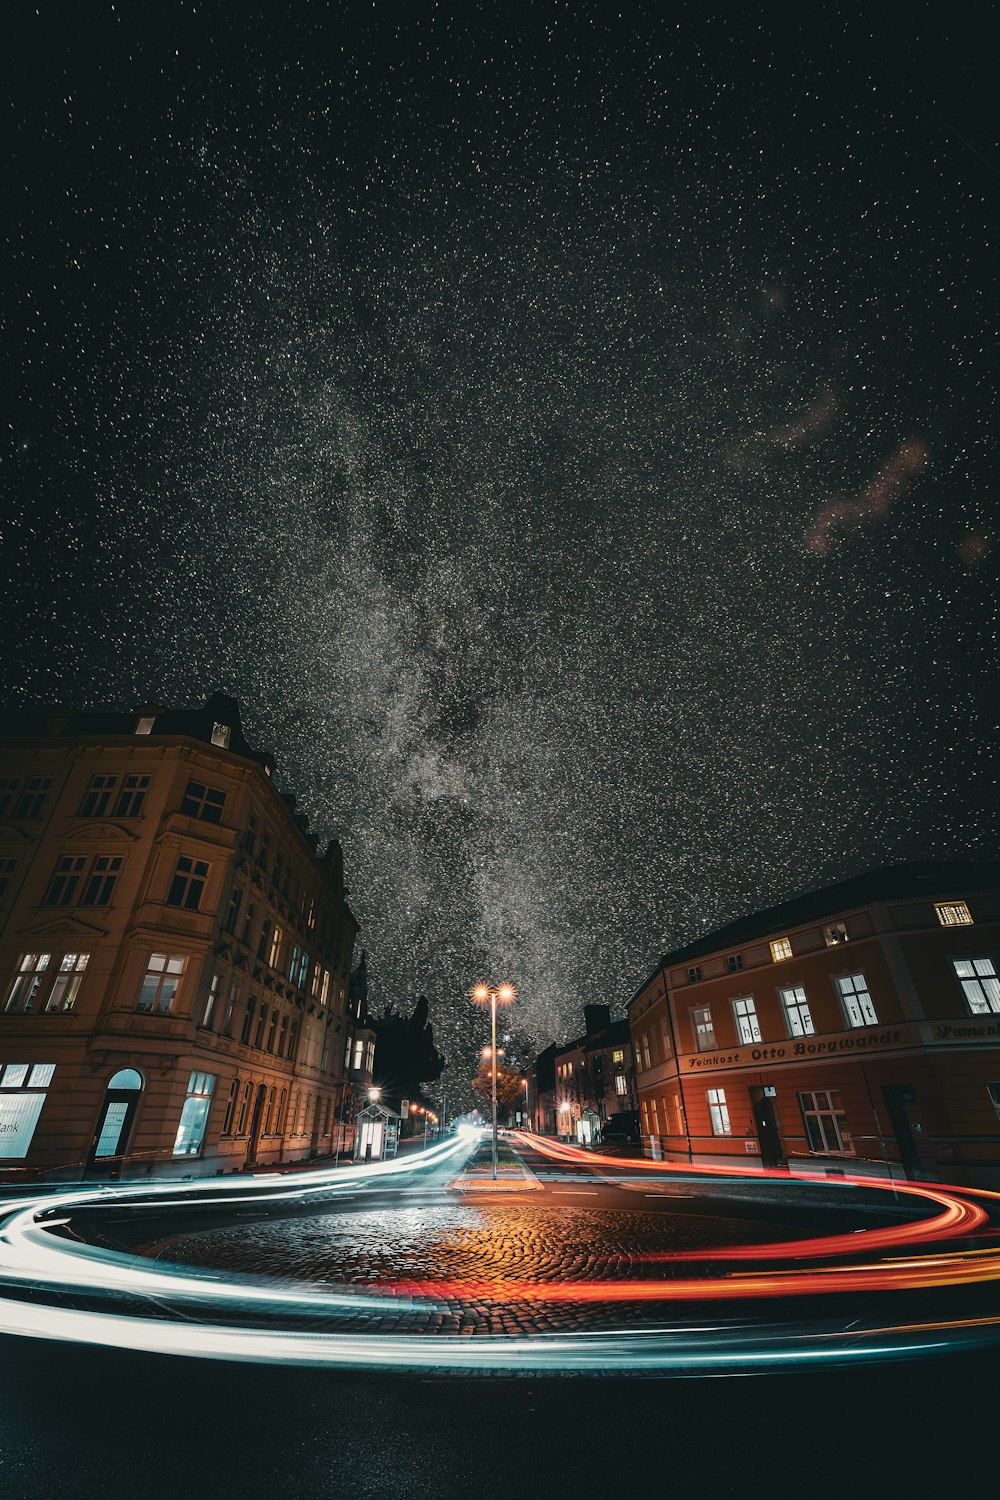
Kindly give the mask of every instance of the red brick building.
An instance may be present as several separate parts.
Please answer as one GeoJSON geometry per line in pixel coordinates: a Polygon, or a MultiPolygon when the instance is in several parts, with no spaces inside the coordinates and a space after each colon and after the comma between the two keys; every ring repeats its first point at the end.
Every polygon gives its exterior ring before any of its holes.
{"type": "Polygon", "coordinates": [[[645,1154],[685,1162],[882,1172],[989,1184],[1000,1178],[1000,863],[905,865],[880,869],[744,918],[667,955],[628,1003],[645,1154]]]}
{"type": "Polygon", "coordinates": [[[370,1068],[370,1036],[353,1037],[364,1018],[351,1014],[345,1000],[357,925],[345,902],[341,851],[334,842],[321,855],[294,798],[274,787],[272,759],[246,743],[235,701],[217,694],[198,710],[172,710],[149,704],[130,712],[13,711],[0,718],[0,1177],[215,1173],[329,1154],[340,1142],[347,1078],[370,1068]]]}

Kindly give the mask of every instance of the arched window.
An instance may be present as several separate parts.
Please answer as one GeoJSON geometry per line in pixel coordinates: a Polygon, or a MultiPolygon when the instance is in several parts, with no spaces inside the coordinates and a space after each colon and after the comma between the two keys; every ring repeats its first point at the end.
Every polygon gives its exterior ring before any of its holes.
{"type": "Polygon", "coordinates": [[[272,1009],[271,1016],[266,1045],[267,1052],[273,1054],[275,1049],[275,1041],[278,1023],[278,1013],[276,1009],[272,1009]]]}
{"type": "Polygon", "coordinates": [[[286,1088],[282,1088],[280,1093],[276,1129],[278,1134],[284,1134],[287,1096],[286,1088]]]}
{"type": "Polygon", "coordinates": [[[232,1134],[233,1123],[239,1094],[240,1082],[239,1077],[234,1077],[230,1085],[222,1131],[223,1136],[232,1134]]]}
{"type": "Polygon", "coordinates": [[[266,1136],[272,1134],[272,1128],[275,1100],[275,1088],[272,1086],[269,1093],[262,1132],[266,1136]]]}
{"type": "Polygon", "coordinates": [[[236,1135],[245,1135],[248,1115],[252,1096],[252,1083],[248,1080],[244,1086],[240,1107],[236,1135]]]}
{"type": "Polygon", "coordinates": [[[143,1088],[143,1080],[141,1075],[137,1070],[130,1068],[117,1071],[109,1080],[107,1086],[109,1090],[121,1090],[138,1091],[143,1088]]]}
{"type": "Polygon", "coordinates": [[[260,1003],[258,1014],[257,1025],[255,1031],[253,1042],[253,1046],[256,1050],[261,1048],[268,1011],[268,1007],[265,1001],[260,1003]]]}

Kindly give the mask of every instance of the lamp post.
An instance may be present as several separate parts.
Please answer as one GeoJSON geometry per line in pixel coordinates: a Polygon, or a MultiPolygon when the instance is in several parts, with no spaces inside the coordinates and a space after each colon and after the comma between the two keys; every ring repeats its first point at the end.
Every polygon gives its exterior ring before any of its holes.
{"type": "Polygon", "coordinates": [[[498,1004],[509,1004],[516,998],[516,990],[509,984],[504,984],[495,989],[480,983],[474,987],[471,993],[473,1001],[480,1004],[489,1004],[491,1016],[492,1138],[492,1179],[497,1180],[497,1056],[496,1033],[496,1012],[498,1004]]]}

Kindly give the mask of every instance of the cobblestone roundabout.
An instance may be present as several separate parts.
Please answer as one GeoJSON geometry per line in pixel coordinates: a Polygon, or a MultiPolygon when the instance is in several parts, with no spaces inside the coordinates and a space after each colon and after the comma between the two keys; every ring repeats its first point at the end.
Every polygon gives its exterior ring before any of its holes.
{"type": "MultiPolygon", "coordinates": [[[[290,1279],[315,1287],[352,1286],[360,1290],[434,1281],[434,1308],[408,1311],[403,1303],[376,1321],[381,1332],[437,1328],[444,1332],[518,1333],[663,1321],[664,1309],[653,1304],[628,1308],[544,1303],[510,1304],[504,1296],[504,1283],[588,1281],[670,1276],[671,1264],[645,1262],[648,1252],[681,1251],[779,1236],[734,1220],[634,1211],[535,1207],[491,1202],[321,1214],[211,1231],[176,1239],[157,1247],[160,1259],[244,1276],[290,1279]],[[490,1283],[490,1295],[469,1299],[457,1289],[462,1282],[490,1283]],[[456,1283],[456,1295],[447,1293],[448,1282],[456,1283]]],[[[364,1316],[347,1320],[350,1327],[370,1328],[374,1320],[364,1316]]],[[[724,1275],[724,1268],[707,1266],[703,1274],[724,1275]]],[[[690,1262],[676,1273],[691,1275],[690,1262]]]]}

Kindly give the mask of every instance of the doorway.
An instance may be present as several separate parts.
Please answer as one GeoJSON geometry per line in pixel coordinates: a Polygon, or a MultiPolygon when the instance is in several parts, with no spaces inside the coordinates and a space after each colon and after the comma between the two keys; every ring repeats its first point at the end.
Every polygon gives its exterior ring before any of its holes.
{"type": "Polygon", "coordinates": [[[127,1068],[118,1071],[109,1079],[104,1100],[90,1146],[87,1167],[87,1176],[118,1178],[127,1155],[144,1080],[136,1069],[127,1068]]]}
{"type": "Polygon", "coordinates": [[[770,1086],[756,1086],[749,1089],[752,1113],[759,1146],[762,1165],[766,1168],[782,1167],[787,1165],[783,1150],[775,1103],[775,1089],[770,1086]]]}

